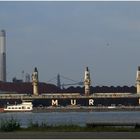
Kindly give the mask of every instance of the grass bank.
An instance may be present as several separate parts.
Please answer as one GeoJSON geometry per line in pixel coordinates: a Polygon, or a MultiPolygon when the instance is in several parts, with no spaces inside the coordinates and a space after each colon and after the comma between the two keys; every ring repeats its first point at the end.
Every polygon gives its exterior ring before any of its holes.
{"type": "Polygon", "coordinates": [[[9,118],[11,119],[2,119],[0,122],[0,131],[3,132],[20,131],[39,131],[56,132],[140,132],[140,126],[138,125],[137,125],[133,127],[123,127],[107,126],[103,125],[101,126],[95,125],[97,126],[87,124],[86,126],[81,126],[72,124],[68,125],[49,125],[45,122],[46,123],[42,122],[43,123],[34,122],[30,121],[27,127],[28,128],[22,128],[20,122],[17,120],[13,118],[9,118]]]}

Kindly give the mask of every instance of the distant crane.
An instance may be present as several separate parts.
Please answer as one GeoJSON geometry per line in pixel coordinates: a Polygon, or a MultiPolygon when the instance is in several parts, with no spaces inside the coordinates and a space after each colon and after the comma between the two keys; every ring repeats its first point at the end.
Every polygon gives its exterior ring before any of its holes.
{"type": "Polygon", "coordinates": [[[28,73],[26,73],[25,78],[25,82],[30,82],[30,74],[28,73]]]}
{"type": "Polygon", "coordinates": [[[57,87],[61,88],[61,83],[60,78],[60,74],[58,74],[57,77],[57,87]]]}
{"type": "Polygon", "coordinates": [[[24,82],[24,71],[23,69],[21,73],[22,77],[22,81],[24,82]]]}

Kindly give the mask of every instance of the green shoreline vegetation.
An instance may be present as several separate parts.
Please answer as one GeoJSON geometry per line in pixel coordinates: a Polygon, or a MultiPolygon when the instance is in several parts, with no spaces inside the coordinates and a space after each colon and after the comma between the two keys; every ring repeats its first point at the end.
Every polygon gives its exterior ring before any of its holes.
{"type": "Polygon", "coordinates": [[[140,128],[139,124],[137,127],[137,125],[133,127],[127,127],[119,126],[121,127],[107,126],[103,126],[105,125],[99,126],[95,126],[91,124],[86,124],[85,126],[81,126],[72,124],[66,125],[48,125],[45,121],[45,123],[43,122],[39,124],[38,122],[33,122],[31,119],[30,122],[29,121],[28,125],[26,128],[22,128],[20,122],[12,117],[13,118],[7,119],[1,119],[0,124],[0,132],[4,132],[21,131],[37,131],[54,132],[140,132],[140,128]]]}

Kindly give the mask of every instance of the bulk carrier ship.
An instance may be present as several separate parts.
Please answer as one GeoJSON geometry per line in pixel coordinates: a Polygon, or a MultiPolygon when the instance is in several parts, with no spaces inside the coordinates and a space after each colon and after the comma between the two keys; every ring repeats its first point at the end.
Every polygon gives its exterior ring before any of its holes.
{"type": "Polygon", "coordinates": [[[85,71],[84,80],[84,94],[78,93],[40,93],[39,95],[39,88],[38,71],[36,67],[34,70],[32,76],[32,84],[33,94],[27,94],[25,93],[21,94],[6,92],[8,93],[1,93],[0,96],[0,107],[3,107],[7,105],[15,104],[19,104],[23,102],[23,101],[27,101],[32,102],[34,108],[40,107],[41,108],[48,108],[46,109],[53,108],[82,108],[86,107],[90,108],[99,107],[106,107],[111,108],[120,107],[130,107],[135,106],[139,107],[140,101],[140,67],[138,67],[136,79],[136,86],[137,92],[135,93],[91,93],[91,85],[90,72],[88,68],[88,66],[85,71]]]}

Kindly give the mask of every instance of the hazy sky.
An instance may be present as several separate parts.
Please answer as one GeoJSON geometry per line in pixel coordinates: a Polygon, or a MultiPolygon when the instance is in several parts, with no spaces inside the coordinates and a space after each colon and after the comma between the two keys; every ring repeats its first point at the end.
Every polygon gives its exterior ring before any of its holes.
{"type": "MultiPolygon", "coordinates": [[[[82,81],[83,79],[85,67],[88,66],[90,70],[91,74],[92,85],[110,85],[119,86],[128,85],[135,85],[135,82],[137,66],[140,65],[140,2],[97,2],[94,1],[90,2],[46,2],[4,2],[0,1],[0,29],[5,29],[7,34],[7,77],[10,82],[14,76],[21,79],[23,71],[31,74],[35,66],[37,66],[39,73],[39,81],[46,82],[57,75],[59,73],[76,81],[82,81]]],[[[69,80],[67,83],[71,83],[69,80]]]]}

